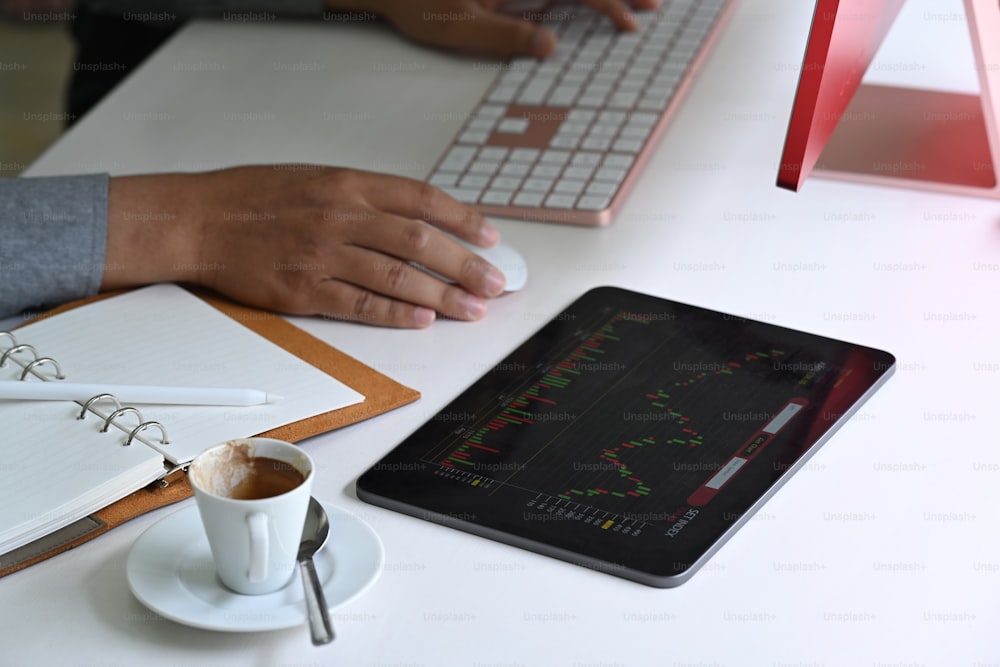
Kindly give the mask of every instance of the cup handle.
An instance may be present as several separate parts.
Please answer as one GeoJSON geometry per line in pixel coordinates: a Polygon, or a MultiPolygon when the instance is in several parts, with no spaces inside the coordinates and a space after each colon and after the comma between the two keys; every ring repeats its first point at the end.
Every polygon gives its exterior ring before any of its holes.
{"type": "Polygon", "coordinates": [[[248,575],[248,579],[255,583],[263,581],[267,577],[268,563],[268,528],[267,514],[260,512],[253,512],[247,516],[250,541],[250,553],[248,575]]]}

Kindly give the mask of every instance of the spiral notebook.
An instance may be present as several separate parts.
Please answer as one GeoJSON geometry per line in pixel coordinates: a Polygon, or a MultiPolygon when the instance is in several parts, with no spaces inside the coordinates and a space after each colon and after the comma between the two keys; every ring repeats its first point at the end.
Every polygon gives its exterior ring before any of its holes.
{"type": "MultiPolygon", "coordinates": [[[[0,554],[5,554],[75,522],[184,466],[200,451],[223,440],[254,435],[360,403],[366,397],[334,377],[250,329],[247,323],[226,315],[202,299],[175,285],[156,285],[86,305],[0,335],[0,381],[58,381],[60,375],[70,381],[128,384],[254,387],[285,396],[280,403],[246,407],[157,405],[128,406],[109,396],[77,401],[0,401],[0,459],[5,483],[0,498],[0,554]]],[[[273,315],[247,309],[242,316],[280,319],[273,315]]],[[[322,425],[307,430],[307,435],[336,426],[322,425]]]]}

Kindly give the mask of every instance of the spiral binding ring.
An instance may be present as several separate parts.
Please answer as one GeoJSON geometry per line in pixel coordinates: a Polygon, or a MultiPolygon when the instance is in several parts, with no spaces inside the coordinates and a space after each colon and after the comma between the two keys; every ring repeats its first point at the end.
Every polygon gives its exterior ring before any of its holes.
{"type": "Polygon", "coordinates": [[[18,344],[7,349],[0,358],[0,367],[5,367],[7,363],[7,360],[17,353],[24,350],[30,350],[37,361],[38,355],[37,351],[33,346],[26,344],[18,344]]]}
{"type": "Polygon", "coordinates": [[[134,429],[130,433],[123,446],[130,446],[133,440],[138,434],[140,432],[151,426],[157,427],[161,433],[160,443],[164,445],[169,444],[166,428],[159,422],[155,421],[147,421],[140,424],[134,429]]]}
{"type": "Polygon", "coordinates": [[[117,409],[106,418],[104,425],[100,432],[107,432],[112,422],[118,417],[123,414],[131,412],[136,414],[141,426],[144,419],[139,410],[133,407],[123,407],[117,409]]]}
{"type": "MultiPolygon", "coordinates": [[[[133,407],[127,406],[123,407],[118,398],[109,393],[103,393],[92,397],[85,402],[77,418],[79,420],[84,420],[88,411],[100,415],[92,406],[102,401],[111,401],[116,409],[105,418],[101,432],[107,432],[113,422],[120,427],[114,420],[127,413],[134,413],[140,423],[132,429],[122,445],[126,447],[131,445],[141,432],[151,427],[160,429],[160,444],[165,445],[169,444],[167,431],[163,424],[157,421],[145,421],[140,411],[133,407]]],[[[10,347],[6,348],[0,356],[0,367],[5,367],[8,361],[20,352],[29,351],[34,359],[26,364],[20,361],[16,362],[23,368],[19,379],[24,382],[30,373],[40,377],[34,368],[48,364],[55,366],[55,379],[61,380],[65,377],[58,362],[50,357],[39,357],[37,349],[28,344],[19,344],[13,334],[7,331],[0,331],[0,339],[7,338],[10,342],[10,347]]]]}
{"type": "Polygon", "coordinates": [[[85,403],[77,419],[81,420],[85,419],[86,413],[91,410],[92,405],[102,400],[110,400],[114,402],[116,410],[121,410],[122,406],[119,400],[113,395],[109,393],[102,393],[91,398],[85,403]]]}
{"type": "Polygon", "coordinates": [[[20,380],[25,380],[28,374],[33,372],[33,368],[40,365],[49,364],[55,365],[56,372],[55,379],[60,380],[65,378],[58,363],[52,357],[45,357],[41,358],[37,358],[25,366],[20,376],[20,380]]]}

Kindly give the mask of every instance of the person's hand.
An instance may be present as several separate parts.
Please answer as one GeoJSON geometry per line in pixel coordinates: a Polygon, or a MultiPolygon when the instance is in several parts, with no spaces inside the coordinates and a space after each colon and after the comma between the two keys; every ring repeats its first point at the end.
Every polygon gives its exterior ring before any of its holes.
{"type": "MultiPolygon", "coordinates": [[[[543,58],[551,54],[556,44],[556,37],[550,30],[534,22],[536,12],[526,12],[523,17],[502,13],[504,0],[353,0],[348,8],[361,8],[379,15],[394,25],[401,34],[417,42],[446,49],[502,58],[521,56],[543,58]]],[[[637,25],[631,11],[654,9],[659,5],[659,0],[580,0],[585,4],[606,15],[615,26],[623,30],[635,30],[637,25]]],[[[326,0],[330,9],[344,8],[346,0],[326,0]]]]}
{"type": "Polygon", "coordinates": [[[437,313],[456,319],[475,320],[486,314],[486,299],[503,293],[503,273],[443,234],[440,229],[485,248],[498,241],[498,232],[480,214],[427,184],[401,177],[309,165],[281,165],[234,168],[200,174],[164,174],[113,178],[110,185],[108,240],[103,289],[161,282],[188,282],[206,286],[243,303],[291,314],[314,315],[393,327],[425,327],[433,322],[437,313]],[[457,282],[453,286],[410,265],[415,262],[457,282]]]}

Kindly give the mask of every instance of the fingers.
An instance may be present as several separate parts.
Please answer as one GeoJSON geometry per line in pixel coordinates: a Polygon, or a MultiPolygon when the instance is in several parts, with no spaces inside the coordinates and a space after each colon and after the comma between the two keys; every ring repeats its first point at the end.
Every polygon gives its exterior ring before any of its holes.
{"type": "MultiPolygon", "coordinates": [[[[499,232],[478,211],[459,202],[439,189],[428,184],[403,177],[378,175],[378,179],[365,179],[359,184],[367,201],[374,209],[412,220],[422,220],[440,229],[479,246],[492,247],[499,239],[499,232]]],[[[411,239],[410,245],[421,246],[425,239],[419,236],[411,239]]],[[[408,232],[416,234],[417,230],[410,228],[408,232]]]]}
{"type": "Polygon", "coordinates": [[[438,35],[432,40],[437,46],[506,59],[518,56],[544,58],[552,53],[556,42],[555,36],[548,29],[517,18],[496,13],[477,4],[470,3],[468,18],[444,22],[438,27],[438,35]]]}
{"type": "Polygon", "coordinates": [[[337,270],[315,295],[326,312],[347,312],[358,321],[397,327],[422,327],[431,323],[435,312],[458,320],[479,320],[487,313],[487,299],[503,293],[505,279],[501,271],[438,230],[444,231],[487,247],[499,239],[498,231],[476,211],[460,203],[440,190],[424,183],[401,177],[362,173],[347,186],[364,199],[369,215],[344,216],[341,225],[347,245],[335,263],[337,270]],[[413,264],[425,267],[438,275],[431,275],[413,264]]]}
{"type": "Polygon", "coordinates": [[[393,299],[376,293],[370,290],[341,281],[328,281],[317,291],[316,302],[319,307],[318,314],[331,319],[380,326],[399,328],[425,328],[436,320],[436,312],[432,309],[393,299]]]}
{"type": "MultiPolygon", "coordinates": [[[[428,293],[430,284],[443,285],[443,282],[407,264],[413,262],[455,282],[472,294],[482,297],[495,297],[502,293],[505,285],[505,278],[500,270],[423,222],[388,216],[384,219],[352,230],[351,238],[355,246],[372,250],[380,254],[367,266],[351,266],[352,274],[374,274],[377,279],[363,283],[367,286],[391,295],[410,299],[435,308],[441,301],[420,299],[419,295],[428,293]],[[403,260],[403,269],[388,260],[403,260]]],[[[470,319],[457,314],[462,319],[470,319]]]]}
{"type": "MultiPolygon", "coordinates": [[[[476,15],[476,26],[478,34],[470,42],[475,49],[485,54],[505,58],[520,56],[539,58],[545,58],[552,54],[556,46],[556,38],[550,30],[529,21],[516,19],[487,11],[482,11],[476,15]]],[[[639,27],[631,10],[653,10],[659,7],[661,0],[586,0],[586,4],[598,12],[607,16],[614,26],[621,30],[635,30],[639,27]]],[[[492,9],[497,3],[484,3],[484,9],[492,9]]],[[[473,31],[469,30],[468,34],[472,37],[473,31]]]]}
{"type": "MultiPolygon", "coordinates": [[[[496,0],[438,0],[421,7],[414,3],[401,1],[385,5],[383,15],[404,34],[417,41],[438,47],[505,59],[521,56],[543,58],[550,56],[556,48],[556,36],[547,28],[538,24],[531,11],[520,16],[494,11],[502,5],[496,0]]],[[[633,30],[638,27],[631,10],[655,9],[661,0],[583,0],[588,5],[608,17],[618,29],[633,30]]]]}
{"type": "MultiPolygon", "coordinates": [[[[414,308],[421,307],[454,319],[465,320],[478,320],[485,316],[488,308],[486,299],[443,281],[413,266],[407,261],[372,250],[358,248],[348,257],[344,258],[342,275],[350,276],[348,280],[341,281],[373,296],[362,298],[359,292],[349,304],[350,312],[392,322],[392,326],[401,326],[398,321],[405,321],[413,316],[412,311],[394,306],[393,302],[407,304],[414,308]]],[[[330,292],[343,294],[343,288],[336,287],[330,292]]]]}
{"type": "Polygon", "coordinates": [[[586,4],[595,10],[607,16],[614,26],[622,30],[634,30],[639,27],[631,10],[652,10],[659,7],[659,0],[632,0],[628,2],[621,0],[586,0],[586,4]]]}

